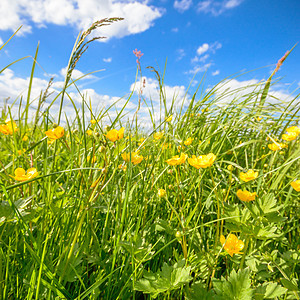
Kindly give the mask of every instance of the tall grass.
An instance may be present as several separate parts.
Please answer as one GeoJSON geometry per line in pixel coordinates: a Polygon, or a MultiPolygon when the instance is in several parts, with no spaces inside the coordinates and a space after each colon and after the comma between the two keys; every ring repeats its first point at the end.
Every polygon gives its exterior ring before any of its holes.
{"type": "Polygon", "coordinates": [[[159,84],[162,116],[173,116],[172,120],[155,122],[151,99],[140,98],[140,102],[149,107],[149,118],[153,120],[153,130],[149,133],[138,128],[139,110],[134,115],[135,119],[124,123],[125,108],[133,95],[128,96],[124,106],[106,129],[102,124],[113,107],[95,113],[83,96],[82,107],[77,109],[67,89],[77,84],[71,78],[83,36],[79,37],[72,52],[64,86],[60,94],[51,103],[61,102],[58,115],[51,117],[51,107],[40,113],[47,91],[40,98],[37,113],[32,121],[28,119],[31,85],[34,74],[35,58],[25,108],[20,103],[18,117],[11,115],[12,107],[2,112],[1,124],[8,118],[15,120],[18,129],[0,137],[0,183],[2,200],[0,206],[0,294],[2,299],[122,299],[273,299],[299,299],[299,193],[290,184],[300,178],[299,163],[300,154],[299,137],[286,143],[288,147],[276,151],[270,150],[268,145],[279,143],[286,129],[299,124],[299,94],[288,103],[273,98],[269,91],[272,77],[249,90],[249,86],[237,91],[223,90],[226,80],[205,91],[195,93],[180,106],[175,95],[172,104],[168,105],[162,76],[155,70],[159,84]],[[187,161],[177,166],[171,166],[165,161],[182,153],[199,156],[213,153],[217,158],[210,167],[196,169],[187,161]],[[63,105],[65,101],[73,102],[77,117],[64,123],[65,135],[49,144],[45,132],[62,121],[63,105]],[[245,245],[241,251],[230,256],[226,245],[219,239],[223,235],[228,242],[231,232],[245,245]],[[30,180],[18,182],[13,174],[17,167],[38,169],[38,176],[30,180]],[[106,135],[113,128],[119,130],[123,125],[125,129],[125,135],[113,143],[106,135]],[[238,189],[257,193],[254,201],[241,201],[237,195],[238,189]],[[256,179],[246,182],[240,179],[240,173],[251,169],[259,173],[256,179]],[[144,160],[134,164],[136,150],[144,160]],[[129,163],[122,158],[122,153],[129,153],[129,163]],[[85,112],[89,113],[94,124],[90,123],[85,112]],[[161,138],[153,134],[164,131],[161,138]]]}

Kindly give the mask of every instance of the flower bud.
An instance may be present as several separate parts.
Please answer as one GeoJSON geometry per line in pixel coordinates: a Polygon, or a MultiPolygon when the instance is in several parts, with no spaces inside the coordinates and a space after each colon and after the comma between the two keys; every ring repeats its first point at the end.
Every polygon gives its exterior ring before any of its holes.
{"type": "Polygon", "coordinates": [[[53,128],[57,128],[58,126],[58,124],[57,123],[53,123],[53,128]]]}
{"type": "Polygon", "coordinates": [[[234,170],[233,169],[233,166],[232,165],[228,165],[227,169],[230,171],[234,170]]]}
{"type": "Polygon", "coordinates": [[[180,239],[182,235],[180,231],[177,231],[175,235],[175,237],[179,239],[179,237],[180,239]]]}

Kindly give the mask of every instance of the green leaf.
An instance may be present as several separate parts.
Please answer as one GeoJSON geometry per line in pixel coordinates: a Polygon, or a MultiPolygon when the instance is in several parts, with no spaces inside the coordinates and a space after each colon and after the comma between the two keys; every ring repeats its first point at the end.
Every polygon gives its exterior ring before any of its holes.
{"type": "Polygon", "coordinates": [[[220,280],[214,278],[213,283],[214,289],[217,295],[223,297],[224,299],[241,300],[251,300],[253,295],[253,290],[251,289],[250,270],[249,268],[245,268],[247,269],[239,270],[237,274],[234,269],[230,274],[228,280],[222,277],[220,280]]]}
{"type": "Polygon", "coordinates": [[[155,299],[160,293],[168,291],[175,290],[181,288],[184,284],[189,283],[192,279],[190,273],[191,267],[185,267],[185,262],[186,261],[182,260],[172,266],[168,266],[165,262],[163,265],[162,270],[156,273],[148,272],[144,271],[144,278],[143,278],[136,282],[135,286],[135,290],[141,291],[144,293],[150,294],[155,299]]]}
{"type": "Polygon", "coordinates": [[[286,293],[287,289],[281,286],[274,282],[265,282],[265,283],[256,288],[255,292],[254,297],[255,300],[270,299],[274,299],[286,293]]]}
{"type": "Polygon", "coordinates": [[[200,300],[198,299],[205,300],[210,300],[215,299],[214,297],[215,295],[213,291],[212,290],[208,291],[206,289],[202,283],[200,282],[196,283],[195,282],[187,292],[185,299],[188,300],[200,300]]]}
{"type": "Polygon", "coordinates": [[[284,286],[285,287],[290,291],[298,291],[298,287],[293,283],[289,280],[285,278],[282,278],[280,279],[282,283],[284,286]]]}

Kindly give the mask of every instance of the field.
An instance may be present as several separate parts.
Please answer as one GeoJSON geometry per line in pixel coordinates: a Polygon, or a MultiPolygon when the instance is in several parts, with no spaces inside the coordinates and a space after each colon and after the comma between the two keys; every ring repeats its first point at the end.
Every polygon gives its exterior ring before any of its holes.
{"type": "MultiPolygon", "coordinates": [[[[299,299],[300,249],[299,227],[300,205],[300,111],[299,94],[287,103],[269,93],[271,85],[276,86],[275,76],[282,63],[288,63],[289,52],[280,60],[269,78],[257,85],[233,91],[222,90],[223,82],[201,92],[201,86],[190,98],[187,106],[183,106],[175,96],[171,105],[167,104],[163,76],[153,69],[160,86],[161,118],[154,120],[155,113],[150,100],[140,94],[136,110],[131,121],[124,116],[124,110],[132,95],[114,118],[109,118],[111,111],[115,112],[115,106],[93,112],[84,96],[80,108],[75,107],[76,119],[69,119],[63,115],[64,102],[74,103],[68,92],[69,86],[77,84],[72,79],[72,72],[88,44],[86,37],[99,23],[79,36],[71,55],[64,86],[53,102],[59,103],[59,113],[51,116],[51,109],[42,109],[48,95],[47,90],[40,96],[34,118],[29,118],[31,81],[27,98],[14,104],[17,110],[10,106],[3,108],[0,120],[0,197],[0,299],[244,299],[299,299]],[[148,106],[151,131],[139,127],[139,110],[141,106],[148,106]]],[[[135,52],[139,63],[141,53],[135,52]]],[[[137,79],[141,71],[138,63],[137,79]]]]}

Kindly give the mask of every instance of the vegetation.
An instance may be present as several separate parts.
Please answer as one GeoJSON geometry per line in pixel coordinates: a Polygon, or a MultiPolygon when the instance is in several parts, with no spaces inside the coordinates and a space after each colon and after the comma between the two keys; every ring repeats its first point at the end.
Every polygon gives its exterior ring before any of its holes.
{"type": "MultiPolygon", "coordinates": [[[[183,100],[187,105],[179,105],[176,96],[168,106],[162,76],[153,69],[159,82],[162,120],[155,122],[151,100],[140,95],[137,109],[132,120],[125,121],[125,107],[133,95],[129,96],[124,106],[106,127],[105,122],[111,111],[115,112],[114,106],[96,113],[83,96],[80,111],[68,93],[68,88],[77,84],[72,79],[72,71],[86,47],[85,40],[93,29],[102,24],[108,24],[118,19],[106,19],[95,24],[78,38],[71,55],[64,87],[51,103],[60,102],[58,115],[51,116],[51,105],[43,113],[41,109],[48,95],[47,90],[40,96],[35,118],[29,121],[28,112],[32,101],[30,92],[37,56],[33,65],[26,106],[20,104],[18,116],[12,115],[12,106],[2,110],[0,133],[0,191],[1,195],[0,212],[0,299],[262,299],[299,299],[300,251],[299,247],[300,153],[299,100],[297,94],[288,104],[269,93],[273,76],[290,52],[281,59],[269,79],[253,87],[233,91],[221,89],[225,81],[201,93],[197,92],[183,100]],[[138,126],[140,104],[148,107],[153,129],[149,133],[138,126]],[[66,123],[61,122],[64,101],[73,102],[77,117],[72,121],[66,115],[66,123]]],[[[141,71],[139,61],[141,53],[136,51],[138,60],[138,75],[141,71]]]]}

